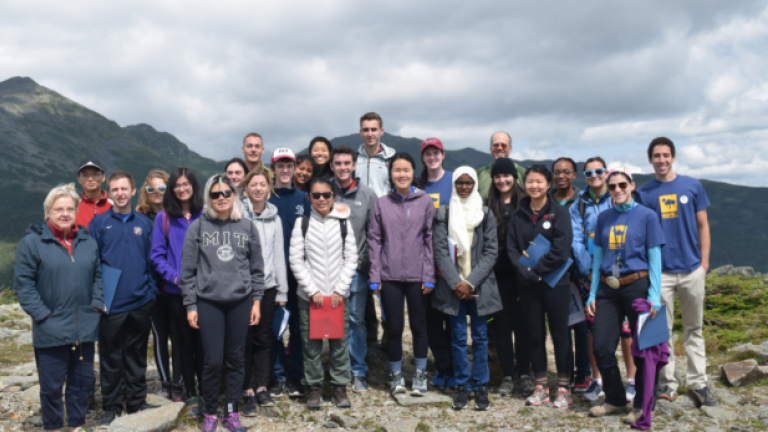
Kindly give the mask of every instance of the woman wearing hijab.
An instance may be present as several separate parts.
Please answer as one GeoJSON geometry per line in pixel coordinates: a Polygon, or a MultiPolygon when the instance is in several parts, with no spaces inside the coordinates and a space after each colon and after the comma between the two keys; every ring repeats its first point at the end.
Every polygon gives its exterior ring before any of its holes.
{"type": "Polygon", "coordinates": [[[449,205],[439,208],[435,221],[433,236],[434,252],[439,274],[433,302],[433,307],[448,315],[451,323],[453,368],[458,390],[457,395],[453,402],[453,408],[459,410],[466,409],[469,401],[468,385],[470,376],[470,367],[467,352],[467,316],[471,316],[472,348],[472,366],[471,375],[475,391],[475,410],[488,410],[489,404],[487,384],[489,379],[488,357],[487,316],[501,310],[502,304],[493,270],[498,256],[498,243],[494,216],[483,203],[477,188],[477,175],[474,169],[460,166],[453,174],[453,191],[449,205]]]}

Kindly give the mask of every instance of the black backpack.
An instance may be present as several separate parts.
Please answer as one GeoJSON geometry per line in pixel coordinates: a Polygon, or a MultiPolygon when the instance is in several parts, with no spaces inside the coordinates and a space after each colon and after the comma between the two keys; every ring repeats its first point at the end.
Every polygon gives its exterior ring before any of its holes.
{"type": "MultiPolygon", "coordinates": [[[[342,237],[342,259],[345,259],[345,249],[344,247],[347,234],[347,219],[339,219],[341,235],[342,237]]],[[[306,238],[306,234],[309,226],[310,216],[307,215],[302,217],[301,227],[302,233],[303,238],[306,238]]]]}

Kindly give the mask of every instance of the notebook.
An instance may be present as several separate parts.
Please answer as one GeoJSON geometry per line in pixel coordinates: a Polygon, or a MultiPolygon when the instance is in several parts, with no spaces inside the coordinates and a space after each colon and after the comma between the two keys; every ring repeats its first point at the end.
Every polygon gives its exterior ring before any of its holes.
{"type": "Polygon", "coordinates": [[[108,315],[111,311],[111,307],[115,296],[116,290],[121,274],[121,270],[110,267],[105,264],[101,264],[102,281],[103,289],[103,301],[106,308],[106,312],[108,315]]]}
{"type": "MultiPolygon", "coordinates": [[[[519,262],[529,268],[533,268],[539,261],[541,257],[548,253],[551,247],[551,243],[540,234],[539,234],[520,258],[519,262]]],[[[544,275],[540,275],[543,281],[553,288],[561,280],[565,273],[571,267],[573,260],[569,257],[568,260],[560,267],[551,273],[544,275]]]]}
{"type": "Polygon", "coordinates": [[[656,315],[656,319],[649,319],[649,313],[643,313],[638,316],[637,330],[638,338],[638,346],[639,350],[644,350],[648,348],[668,341],[670,337],[667,321],[666,310],[666,305],[662,305],[656,315]]]}
{"type": "Polygon", "coordinates": [[[309,318],[309,337],[311,340],[334,339],[341,339],[344,337],[345,311],[344,299],[334,310],[331,306],[332,297],[323,297],[323,306],[317,307],[314,303],[310,301],[309,318]]]}

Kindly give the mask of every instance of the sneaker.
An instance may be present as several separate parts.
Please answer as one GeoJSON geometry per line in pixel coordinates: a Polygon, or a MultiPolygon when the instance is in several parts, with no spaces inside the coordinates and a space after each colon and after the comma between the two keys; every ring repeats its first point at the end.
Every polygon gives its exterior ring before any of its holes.
{"type": "MultiPolygon", "coordinates": [[[[257,416],[256,400],[256,396],[253,394],[249,394],[247,395],[243,395],[242,400],[243,400],[242,405],[242,413],[244,417],[253,417],[257,416]]],[[[261,393],[266,393],[265,391],[261,393]]]]}
{"type": "Polygon", "coordinates": [[[526,399],[526,406],[540,406],[544,404],[550,402],[549,389],[541,385],[537,385],[532,395],[526,399]]]}
{"type": "Polygon", "coordinates": [[[630,406],[624,406],[620,407],[611,405],[607,403],[604,403],[597,406],[592,407],[589,412],[589,415],[593,417],[600,417],[608,415],[617,414],[624,414],[630,411],[630,406]]]}
{"type": "Polygon", "coordinates": [[[247,432],[246,428],[242,426],[238,412],[229,412],[226,417],[222,418],[222,425],[224,429],[233,432],[247,432]]]}
{"type": "Polygon", "coordinates": [[[173,384],[171,387],[171,400],[174,402],[184,402],[184,395],[183,388],[182,384],[173,384]]]}
{"type": "Polygon", "coordinates": [[[284,381],[277,381],[272,385],[274,386],[270,387],[268,391],[270,396],[273,398],[278,398],[283,397],[284,394],[286,390],[286,382],[284,381]]]}
{"type": "Polygon", "coordinates": [[[341,408],[351,408],[351,403],[347,395],[346,389],[346,385],[335,385],[333,391],[332,400],[336,406],[336,407],[341,408]]]}
{"type": "Polygon", "coordinates": [[[203,424],[201,430],[203,432],[216,432],[218,429],[218,422],[217,417],[205,414],[203,424]]]}
{"type": "Polygon", "coordinates": [[[112,410],[107,410],[109,411],[105,411],[103,416],[99,423],[99,428],[108,428],[111,423],[121,416],[121,415],[122,414],[112,410]]]}
{"type": "Polygon", "coordinates": [[[503,378],[498,390],[501,396],[512,397],[514,390],[514,382],[513,377],[509,376],[503,378]]]}
{"type": "Polygon", "coordinates": [[[580,375],[576,377],[574,385],[574,392],[582,393],[586,392],[589,387],[591,383],[591,376],[582,376],[580,375]]]}
{"type": "Polygon", "coordinates": [[[271,398],[268,392],[266,391],[260,391],[262,392],[257,392],[255,396],[257,402],[259,406],[264,407],[274,407],[275,403],[271,398]]]}
{"type": "Polygon", "coordinates": [[[184,410],[186,411],[186,418],[194,418],[196,419],[202,417],[202,412],[201,408],[199,404],[200,399],[196,397],[191,397],[187,399],[184,410]]]}
{"type": "Polygon", "coordinates": [[[287,393],[289,397],[301,397],[305,396],[305,392],[304,387],[299,381],[289,380],[287,384],[287,393]]]}
{"type": "Polygon", "coordinates": [[[478,411],[487,411],[490,405],[488,394],[488,390],[487,386],[483,385],[478,385],[475,394],[475,404],[474,408],[478,411]]]}
{"type": "Polygon", "coordinates": [[[630,424],[630,425],[636,422],[642,414],[642,410],[633,409],[623,420],[625,424],[630,424]]]}
{"type": "Polygon", "coordinates": [[[555,401],[552,406],[561,410],[568,410],[573,404],[571,393],[569,389],[563,387],[559,387],[555,401]]]}
{"type": "Polygon", "coordinates": [[[426,371],[421,370],[417,370],[415,375],[412,381],[411,392],[410,391],[411,396],[425,396],[427,392],[427,376],[426,371]]]}
{"type": "Polygon", "coordinates": [[[402,393],[406,393],[405,381],[403,377],[401,372],[390,372],[390,381],[391,395],[401,394],[402,393]]]}
{"type": "Polygon", "coordinates": [[[585,393],[583,399],[588,402],[593,402],[597,401],[600,397],[604,396],[603,386],[599,384],[597,380],[592,380],[589,387],[585,393]]]}
{"type": "Polygon", "coordinates": [[[356,393],[367,392],[368,390],[368,385],[366,379],[366,377],[362,376],[357,376],[355,377],[354,378],[353,385],[353,389],[356,393]]]}
{"type": "Polygon", "coordinates": [[[157,392],[157,396],[168,399],[173,400],[172,397],[172,386],[170,382],[161,382],[161,387],[160,391],[157,392]]]}
{"type": "Polygon", "coordinates": [[[676,390],[667,385],[663,385],[659,390],[657,397],[661,399],[665,399],[670,401],[674,401],[678,396],[676,390]]]}
{"type": "Polygon", "coordinates": [[[710,394],[706,386],[698,390],[694,390],[689,388],[687,393],[695,400],[701,405],[713,407],[718,405],[718,401],[710,394]]]}
{"type": "Polygon", "coordinates": [[[323,401],[322,396],[322,391],[320,386],[311,386],[309,390],[307,401],[307,408],[310,410],[319,410],[323,401]]]}
{"type": "Polygon", "coordinates": [[[469,393],[466,386],[458,386],[457,396],[453,399],[452,407],[456,410],[463,410],[467,408],[469,400],[469,393]]]}
{"type": "Polygon", "coordinates": [[[627,384],[626,389],[625,387],[626,394],[626,398],[627,402],[631,404],[633,402],[636,395],[636,391],[635,386],[634,384],[627,384]]]}
{"type": "Polygon", "coordinates": [[[448,375],[446,372],[442,372],[438,371],[430,382],[431,385],[439,389],[443,389],[446,387],[447,383],[448,375]]]}
{"type": "Polygon", "coordinates": [[[535,382],[530,375],[520,375],[520,384],[522,392],[524,397],[528,397],[534,393],[536,387],[535,382]]]}

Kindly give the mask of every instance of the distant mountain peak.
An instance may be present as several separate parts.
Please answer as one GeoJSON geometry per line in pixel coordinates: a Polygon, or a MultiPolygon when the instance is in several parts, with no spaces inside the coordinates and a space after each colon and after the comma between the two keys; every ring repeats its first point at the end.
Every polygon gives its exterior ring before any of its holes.
{"type": "Polygon", "coordinates": [[[18,77],[13,77],[4,81],[0,82],[0,96],[7,94],[23,92],[27,92],[34,89],[41,87],[37,82],[28,77],[24,77],[16,76],[18,77]]]}

